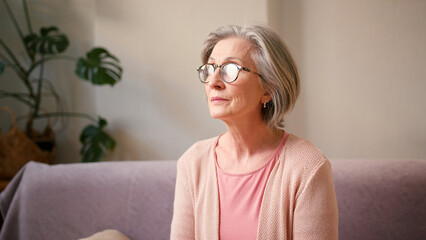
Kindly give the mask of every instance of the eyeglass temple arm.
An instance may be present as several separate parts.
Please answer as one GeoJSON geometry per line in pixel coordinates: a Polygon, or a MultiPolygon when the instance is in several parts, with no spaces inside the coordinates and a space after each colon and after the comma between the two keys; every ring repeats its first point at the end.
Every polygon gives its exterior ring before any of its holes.
{"type": "Polygon", "coordinates": [[[241,69],[243,69],[245,71],[254,73],[258,75],[262,78],[264,77],[260,74],[245,67],[242,67],[241,65],[241,69]]]}

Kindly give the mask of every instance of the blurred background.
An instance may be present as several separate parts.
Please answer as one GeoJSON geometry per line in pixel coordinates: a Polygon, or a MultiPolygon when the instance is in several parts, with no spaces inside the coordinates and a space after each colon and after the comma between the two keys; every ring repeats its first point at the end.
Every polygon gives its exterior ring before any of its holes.
{"type": "MultiPolygon", "coordinates": [[[[287,44],[295,59],[301,75],[302,90],[294,111],[285,118],[287,131],[311,141],[330,158],[426,158],[426,1],[422,0],[254,0],[219,0],[215,1],[195,0],[158,0],[154,1],[138,0],[29,0],[28,4],[35,30],[42,26],[57,25],[69,38],[71,44],[66,54],[77,56],[82,55],[94,46],[104,46],[119,58],[124,69],[123,80],[113,87],[92,87],[90,83],[80,80],[73,74],[74,65],[67,62],[52,63],[47,74],[65,100],[67,110],[87,113],[107,118],[109,122],[107,130],[117,141],[116,149],[107,155],[107,160],[153,160],[176,159],[196,141],[218,135],[226,130],[223,122],[210,118],[203,87],[196,76],[196,68],[201,64],[200,51],[204,40],[210,32],[225,24],[268,24],[278,32],[287,44]]],[[[78,136],[88,121],[74,118],[67,121],[67,127],[56,134],[57,144],[56,163],[80,162],[78,136]]],[[[16,32],[1,2],[0,7],[0,37],[14,48],[21,48],[16,32]]],[[[12,100],[1,97],[0,104],[13,106],[18,115],[25,114],[25,108],[12,100]]],[[[21,1],[9,1],[20,23],[24,24],[21,1]]],[[[20,83],[0,81],[0,89],[21,89],[20,83]]],[[[2,125],[10,119],[2,115],[0,120],[2,125]]],[[[4,76],[12,74],[6,68],[4,76]]]]}

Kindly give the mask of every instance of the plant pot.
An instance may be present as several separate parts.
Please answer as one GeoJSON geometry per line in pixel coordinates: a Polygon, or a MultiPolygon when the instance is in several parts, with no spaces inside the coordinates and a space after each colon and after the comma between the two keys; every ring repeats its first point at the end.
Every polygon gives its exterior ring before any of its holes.
{"type": "Polygon", "coordinates": [[[36,161],[50,164],[53,163],[56,150],[54,133],[48,125],[42,133],[33,130],[30,138],[22,131],[17,127],[15,115],[11,109],[3,106],[0,111],[7,111],[11,114],[13,122],[10,130],[4,135],[0,133],[0,179],[11,179],[28,161],[36,161]]]}

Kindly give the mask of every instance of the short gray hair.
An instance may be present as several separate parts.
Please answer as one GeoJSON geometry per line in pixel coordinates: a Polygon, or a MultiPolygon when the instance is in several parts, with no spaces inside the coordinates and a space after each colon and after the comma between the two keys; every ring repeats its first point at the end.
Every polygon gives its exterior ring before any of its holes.
{"type": "Polygon", "coordinates": [[[207,63],[215,45],[220,41],[232,37],[237,37],[248,41],[253,44],[254,48],[252,55],[252,59],[254,62],[258,72],[261,76],[261,83],[264,88],[270,95],[272,99],[266,106],[266,108],[262,108],[262,115],[264,120],[268,127],[276,129],[284,129],[284,117],[294,106],[300,91],[300,81],[296,65],[286,45],[277,33],[269,27],[257,25],[243,27],[235,25],[227,25],[219,28],[215,31],[209,34],[203,45],[201,56],[203,64],[207,63]]]}

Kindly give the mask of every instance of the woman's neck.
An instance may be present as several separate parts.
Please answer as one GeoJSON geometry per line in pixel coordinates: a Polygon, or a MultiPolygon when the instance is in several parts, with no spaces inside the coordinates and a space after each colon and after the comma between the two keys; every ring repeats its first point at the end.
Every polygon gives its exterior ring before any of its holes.
{"type": "Polygon", "coordinates": [[[282,140],[283,134],[283,130],[275,130],[268,128],[264,123],[260,125],[255,125],[248,127],[240,124],[236,125],[227,124],[228,131],[219,138],[218,144],[215,150],[218,165],[225,172],[238,174],[250,172],[257,169],[266,163],[270,158],[282,140]]]}
{"type": "Polygon", "coordinates": [[[276,129],[272,129],[267,126],[262,119],[260,122],[256,121],[241,121],[236,124],[226,122],[228,132],[224,134],[221,138],[219,142],[220,147],[224,150],[231,154],[240,159],[249,158],[250,156],[258,154],[259,152],[266,151],[274,150],[279,144],[283,135],[283,131],[276,129]]]}

